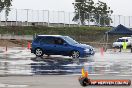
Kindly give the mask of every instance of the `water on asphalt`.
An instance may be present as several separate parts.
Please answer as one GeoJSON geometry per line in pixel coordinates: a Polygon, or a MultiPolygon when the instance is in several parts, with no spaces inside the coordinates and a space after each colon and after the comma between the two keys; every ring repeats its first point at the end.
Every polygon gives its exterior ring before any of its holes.
{"type": "Polygon", "coordinates": [[[45,56],[40,58],[41,57],[37,57],[29,52],[31,51],[25,48],[18,47],[10,48],[9,47],[7,51],[6,52],[4,47],[0,47],[0,75],[76,75],[81,74],[81,70],[83,66],[87,71],[88,71],[90,75],[100,75],[109,74],[123,76],[131,76],[132,74],[132,53],[129,52],[131,51],[115,52],[109,50],[102,55],[98,50],[95,55],[90,57],[85,58],[73,59],[71,57],[59,56],[48,56],[50,57],[45,56]]]}

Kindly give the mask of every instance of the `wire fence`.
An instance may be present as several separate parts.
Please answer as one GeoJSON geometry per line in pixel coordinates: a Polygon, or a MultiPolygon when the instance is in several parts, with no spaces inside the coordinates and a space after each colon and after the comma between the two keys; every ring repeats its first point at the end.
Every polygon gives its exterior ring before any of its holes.
{"type": "MultiPolygon", "coordinates": [[[[75,23],[73,20],[73,19],[75,15],[75,13],[73,12],[57,11],[41,10],[22,9],[11,9],[11,11],[10,11],[8,16],[6,16],[5,11],[4,9],[0,14],[0,26],[33,26],[37,25],[41,26],[56,27],[72,27],[81,26],[80,21],[81,20],[77,20],[75,23]]],[[[106,25],[105,21],[104,20],[103,26],[109,26],[116,27],[117,25],[122,24],[127,27],[131,28],[132,27],[131,23],[132,25],[132,16],[115,15],[112,15],[109,17],[113,20],[111,20],[109,25],[106,25]]],[[[100,14],[99,16],[98,14],[99,20],[98,25],[96,22],[92,22],[88,20],[85,20],[85,26],[101,26],[100,22],[101,18],[100,14]]],[[[87,14],[84,14],[84,16],[87,16],[87,14]]],[[[89,17],[88,19],[90,19],[89,17]]]]}

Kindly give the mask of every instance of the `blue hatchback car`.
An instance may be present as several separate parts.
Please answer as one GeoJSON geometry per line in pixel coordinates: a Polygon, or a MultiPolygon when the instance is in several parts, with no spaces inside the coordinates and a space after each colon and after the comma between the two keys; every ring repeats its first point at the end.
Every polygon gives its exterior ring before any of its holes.
{"type": "Polygon", "coordinates": [[[74,58],[85,57],[87,57],[95,54],[95,52],[92,46],[84,44],[81,44],[77,42],[68,36],[56,35],[39,35],[33,40],[32,44],[31,53],[33,53],[37,56],[39,57],[45,55],[43,54],[48,55],[56,55],[71,56],[74,58]]]}

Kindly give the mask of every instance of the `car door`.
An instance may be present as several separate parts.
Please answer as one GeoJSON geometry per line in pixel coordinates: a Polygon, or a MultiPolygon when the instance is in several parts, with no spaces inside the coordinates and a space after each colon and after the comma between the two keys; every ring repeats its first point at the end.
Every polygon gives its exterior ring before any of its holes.
{"type": "Polygon", "coordinates": [[[71,49],[70,45],[66,43],[63,39],[59,38],[55,38],[55,46],[54,50],[55,50],[57,55],[68,55],[71,50],[71,49]]]}
{"type": "Polygon", "coordinates": [[[42,48],[45,54],[54,54],[55,53],[54,48],[55,46],[54,41],[54,37],[46,37],[44,38],[40,41],[40,43],[42,48]]]}

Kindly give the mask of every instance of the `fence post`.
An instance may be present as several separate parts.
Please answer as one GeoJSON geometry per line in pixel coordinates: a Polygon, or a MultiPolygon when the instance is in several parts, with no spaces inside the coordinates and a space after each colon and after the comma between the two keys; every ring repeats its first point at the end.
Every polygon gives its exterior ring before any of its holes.
{"type": "Polygon", "coordinates": [[[70,11],[69,13],[69,28],[70,26],[70,11]]]}
{"type": "Polygon", "coordinates": [[[48,10],[48,28],[50,26],[49,21],[49,17],[50,13],[48,9],[47,12],[48,10]]]}
{"type": "Polygon", "coordinates": [[[39,10],[37,10],[38,20],[38,26],[39,24],[39,10]]]}
{"type": "Polygon", "coordinates": [[[45,17],[44,13],[44,9],[43,12],[43,27],[44,25],[44,15],[45,17]]]}
{"type": "Polygon", "coordinates": [[[17,8],[16,10],[16,27],[17,25],[17,8]]]}
{"type": "Polygon", "coordinates": [[[119,17],[119,25],[120,23],[120,16],[122,15],[118,15],[119,17]]]}
{"type": "MultiPolygon", "coordinates": [[[[55,13],[53,9],[53,23],[56,23],[55,22],[54,15],[55,13]]],[[[55,26],[54,24],[52,25],[55,26]]]]}
{"type": "Polygon", "coordinates": [[[100,13],[99,15],[99,28],[100,26],[100,13]]]}
{"type": "Polygon", "coordinates": [[[80,9],[79,11],[79,28],[80,26],[81,21],[80,18],[80,9]]]}
{"type": "Polygon", "coordinates": [[[111,19],[109,19],[113,17],[109,14],[108,13],[109,23],[109,28],[111,25],[111,19]]]}
{"type": "Polygon", "coordinates": [[[7,26],[7,21],[8,17],[7,19],[6,9],[4,9],[5,11],[5,26],[7,26]]]}
{"type": "Polygon", "coordinates": [[[130,26],[131,20],[130,21],[131,17],[131,16],[129,16],[129,29],[131,25],[130,26]]]}
{"type": "Polygon", "coordinates": [[[125,15],[124,17],[124,27],[125,25],[125,15]]]}
{"type": "Polygon", "coordinates": [[[58,13],[58,28],[60,26],[59,23],[59,10],[58,13]]]}
{"type": "Polygon", "coordinates": [[[28,16],[29,12],[28,14],[29,9],[25,9],[27,10],[27,27],[28,25],[28,16]]]}
{"type": "Polygon", "coordinates": [[[0,13],[0,27],[1,25],[1,11],[0,13]]]}
{"type": "Polygon", "coordinates": [[[64,28],[65,26],[65,10],[64,12],[64,28]]]}
{"type": "Polygon", "coordinates": [[[90,13],[88,13],[88,24],[90,28],[90,13]]]}
{"type": "Polygon", "coordinates": [[[115,14],[114,16],[114,28],[115,26],[115,14]]]}
{"type": "Polygon", "coordinates": [[[32,16],[32,26],[35,26],[34,19],[34,15],[33,14],[34,10],[31,10],[32,16]]]}

